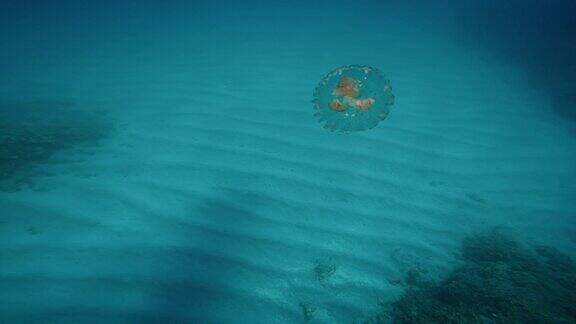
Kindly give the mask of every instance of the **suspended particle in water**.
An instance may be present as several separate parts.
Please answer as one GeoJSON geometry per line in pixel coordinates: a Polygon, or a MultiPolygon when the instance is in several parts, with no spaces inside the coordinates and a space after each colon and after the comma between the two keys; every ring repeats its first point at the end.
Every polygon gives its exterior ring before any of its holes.
{"type": "Polygon", "coordinates": [[[313,103],[316,117],[323,127],[329,130],[345,133],[367,130],[373,128],[382,120],[386,118],[395,100],[389,80],[377,69],[368,66],[350,65],[335,69],[324,77],[314,91],[313,103]]]}

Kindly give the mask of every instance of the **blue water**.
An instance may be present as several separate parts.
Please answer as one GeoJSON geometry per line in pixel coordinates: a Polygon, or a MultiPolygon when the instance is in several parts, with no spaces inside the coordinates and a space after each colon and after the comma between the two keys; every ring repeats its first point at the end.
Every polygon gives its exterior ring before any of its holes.
{"type": "Polygon", "coordinates": [[[0,12],[0,323],[576,323],[576,218],[576,22],[574,1],[327,1],[57,1],[2,0],[0,12]],[[325,130],[314,115],[313,92],[327,72],[346,65],[366,65],[382,71],[390,81],[395,100],[388,116],[373,129],[345,134],[325,130]]]}

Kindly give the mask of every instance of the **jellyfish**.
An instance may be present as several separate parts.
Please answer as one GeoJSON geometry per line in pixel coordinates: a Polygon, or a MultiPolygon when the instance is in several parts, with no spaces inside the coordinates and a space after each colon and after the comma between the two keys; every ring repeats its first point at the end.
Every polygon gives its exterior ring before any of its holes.
{"type": "Polygon", "coordinates": [[[371,129],[388,116],[390,108],[394,102],[394,97],[389,80],[377,69],[368,66],[350,65],[335,69],[323,78],[315,90],[313,102],[316,116],[323,127],[329,130],[347,133],[371,129]]]}

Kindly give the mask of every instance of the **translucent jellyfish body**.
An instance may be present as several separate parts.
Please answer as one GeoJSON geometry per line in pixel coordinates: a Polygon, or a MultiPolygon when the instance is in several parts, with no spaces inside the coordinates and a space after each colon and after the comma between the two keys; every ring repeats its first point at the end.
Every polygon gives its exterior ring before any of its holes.
{"type": "Polygon", "coordinates": [[[314,102],[315,115],[324,128],[345,133],[365,130],[373,128],[382,120],[386,118],[394,102],[394,98],[389,80],[378,70],[372,67],[357,65],[351,65],[338,68],[328,74],[321,80],[314,93],[314,102]]]}

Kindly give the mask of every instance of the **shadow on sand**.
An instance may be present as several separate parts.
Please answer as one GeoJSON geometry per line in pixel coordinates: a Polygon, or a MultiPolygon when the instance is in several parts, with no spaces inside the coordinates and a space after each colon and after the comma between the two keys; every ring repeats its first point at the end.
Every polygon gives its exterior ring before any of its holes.
{"type": "Polygon", "coordinates": [[[530,84],[549,98],[551,107],[561,116],[576,123],[576,56],[576,20],[573,15],[576,10],[576,2],[569,0],[547,1],[527,1],[517,0],[507,1],[489,0],[461,2],[459,11],[457,29],[461,42],[465,45],[479,50],[487,55],[522,68],[525,72],[525,77],[530,84]]]}
{"type": "Polygon", "coordinates": [[[34,101],[32,102],[24,102],[0,103],[0,192],[17,191],[26,186],[34,187],[34,178],[42,174],[38,167],[49,162],[50,158],[57,153],[83,146],[95,145],[109,134],[113,128],[111,121],[104,111],[94,111],[80,108],[69,102],[61,101],[34,101]]]}

